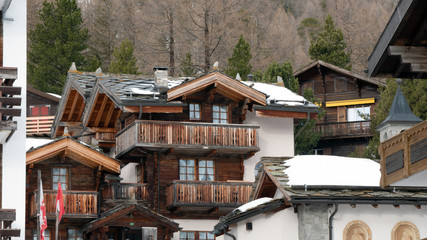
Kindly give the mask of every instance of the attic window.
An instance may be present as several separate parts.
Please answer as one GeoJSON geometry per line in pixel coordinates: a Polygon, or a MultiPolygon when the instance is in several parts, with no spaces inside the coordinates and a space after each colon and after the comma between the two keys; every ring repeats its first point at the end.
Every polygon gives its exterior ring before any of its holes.
{"type": "Polygon", "coordinates": [[[222,105],[213,105],[213,110],[212,108],[213,116],[213,123],[217,123],[226,124],[228,123],[228,106],[226,105],[220,104],[222,105]]]}
{"type": "Polygon", "coordinates": [[[189,106],[189,119],[192,120],[200,120],[201,118],[201,108],[200,104],[192,103],[190,103],[189,106]]]}
{"type": "Polygon", "coordinates": [[[64,190],[67,190],[68,188],[68,168],[66,167],[54,167],[52,170],[52,181],[53,185],[52,188],[53,190],[57,190],[58,188],[58,182],[62,183],[61,184],[61,188],[64,190]]]}

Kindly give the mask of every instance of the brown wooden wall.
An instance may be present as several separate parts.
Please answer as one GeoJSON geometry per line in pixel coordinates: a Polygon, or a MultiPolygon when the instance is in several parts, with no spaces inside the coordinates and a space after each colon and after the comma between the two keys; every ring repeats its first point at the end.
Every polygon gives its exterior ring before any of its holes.
{"type": "Polygon", "coordinates": [[[31,110],[29,106],[33,106],[48,105],[50,106],[49,115],[55,115],[57,110],[58,105],[59,103],[58,102],[47,99],[31,93],[27,92],[27,117],[31,117],[31,110]]]}

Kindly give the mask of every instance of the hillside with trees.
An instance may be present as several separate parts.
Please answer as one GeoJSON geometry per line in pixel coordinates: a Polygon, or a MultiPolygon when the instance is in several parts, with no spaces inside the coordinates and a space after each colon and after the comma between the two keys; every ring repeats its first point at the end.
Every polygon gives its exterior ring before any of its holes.
{"type": "MultiPolygon", "coordinates": [[[[367,59],[398,1],[392,0],[308,0],[302,1],[280,0],[227,0],[223,1],[195,0],[191,1],[183,0],[79,0],[78,5],[81,9],[83,21],[82,28],[87,28],[89,33],[88,46],[86,53],[87,61],[94,65],[102,66],[105,73],[114,57],[113,52],[126,38],[133,44],[138,72],[151,73],[153,66],[168,66],[174,75],[183,75],[182,70],[191,67],[201,72],[209,70],[214,62],[218,61],[220,70],[225,71],[228,67],[228,59],[233,55],[233,50],[241,35],[250,46],[252,57],[250,64],[253,71],[265,71],[272,62],[290,62],[295,70],[310,63],[309,47],[312,40],[322,28],[328,14],[333,18],[336,27],[342,30],[353,71],[360,73],[366,68],[367,59]],[[192,66],[188,66],[188,58],[191,54],[192,66]]],[[[40,20],[37,14],[43,6],[43,0],[28,0],[28,24],[29,32],[35,29],[40,20]]],[[[29,46],[33,40],[29,39],[29,46]]]]}

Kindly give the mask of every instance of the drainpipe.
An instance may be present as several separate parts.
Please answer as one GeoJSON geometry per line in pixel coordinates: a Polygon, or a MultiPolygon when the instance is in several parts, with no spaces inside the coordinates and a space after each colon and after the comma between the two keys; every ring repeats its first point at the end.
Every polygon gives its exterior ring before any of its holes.
{"type": "Polygon", "coordinates": [[[225,226],[223,229],[224,235],[226,235],[230,237],[234,240],[236,240],[236,237],[233,235],[227,232],[227,230],[225,226]]]}
{"type": "Polygon", "coordinates": [[[329,240],[333,240],[333,218],[336,213],[337,213],[338,209],[338,204],[334,203],[335,208],[332,214],[330,215],[329,220],[329,240]]]}

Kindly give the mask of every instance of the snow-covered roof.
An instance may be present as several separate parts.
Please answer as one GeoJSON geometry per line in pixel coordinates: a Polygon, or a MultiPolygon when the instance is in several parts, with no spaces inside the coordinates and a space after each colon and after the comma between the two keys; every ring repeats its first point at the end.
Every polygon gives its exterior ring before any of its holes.
{"type": "Polygon", "coordinates": [[[272,103],[280,105],[295,106],[301,106],[306,105],[304,104],[309,102],[303,97],[293,92],[285,87],[276,85],[258,82],[246,81],[241,82],[267,95],[267,103],[270,104],[272,103]]]}
{"type": "Polygon", "coordinates": [[[282,163],[287,168],[282,172],[288,176],[288,185],[331,185],[354,186],[379,186],[381,173],[380,172],[380,164],[369,159],[361,158],[354,158],[324,155],[301,155],[285,161],[282,163]]]}
{"type": "Polygon", "coordinates": [[[48,94],[55,97],[60,98],[63,96],[53,93],[46,93],[48,94]]]}
{"type": "Polygon", "coordinates": [[[39,138],[26,138],[26,151],[27,151],[32,148],[36,148],[44,145],[53,141],[55,139],[39,138]]]}
{"type": "Polygon", "coordinates": [[[251,201],[241,206],[234,210],[235,211],[241,212],[245,212],[250,209],[252,209],[258,206],[272,201],[273,199],[274,198],[262,197],[264,198],[260,198],[253,201],[251,201]]]}

